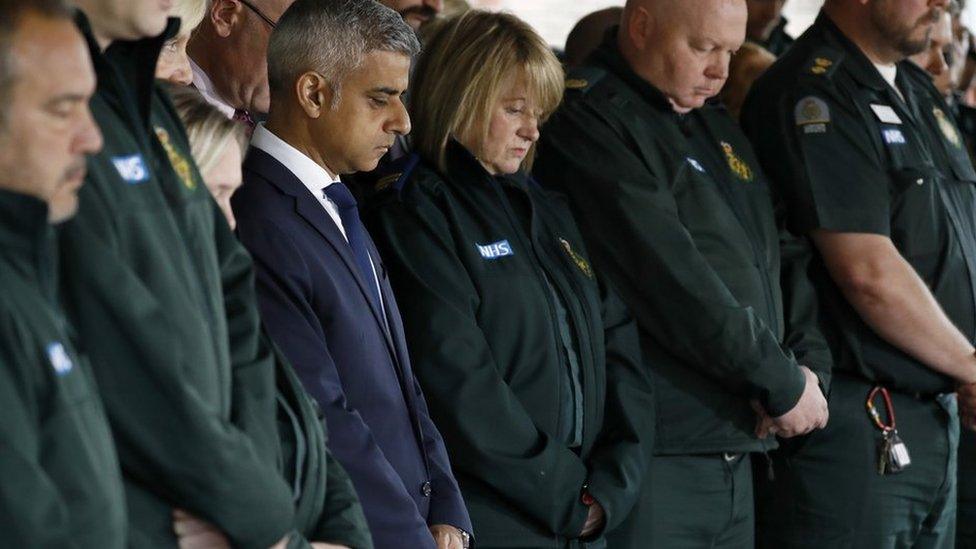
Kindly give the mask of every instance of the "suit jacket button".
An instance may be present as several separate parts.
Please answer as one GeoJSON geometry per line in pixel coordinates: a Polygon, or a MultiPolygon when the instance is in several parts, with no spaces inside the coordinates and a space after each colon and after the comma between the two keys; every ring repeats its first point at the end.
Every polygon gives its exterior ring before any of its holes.
{"type": "Polygon", "coordinates": [[[421,487],[421,491],[424,497],[430,497],[432,494],[432,487],[431,482],[428,481],[423,483],[421,487]]]}

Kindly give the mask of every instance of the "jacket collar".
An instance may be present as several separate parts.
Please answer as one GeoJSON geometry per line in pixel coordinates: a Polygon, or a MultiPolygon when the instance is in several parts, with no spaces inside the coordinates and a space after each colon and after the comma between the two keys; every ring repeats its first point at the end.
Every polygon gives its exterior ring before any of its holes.
{"type": "Polygon", "coordinates": [[[29,265],[38,275],[40,283],[49,281],[53,271],[52,266],[55,260],[54,231],[48,220],[48,208],[46,203],[31,196],[0,189],[0,254],[10,256],[29,265]]]}
{"type": "Polygon", "coordinates": [[[494,185],[513,186],[523,190],[536,183],[522,170],[514,174],[496,175],[490,174],[469,150],[452,138],[448,143],[446,150],[446,161],[447,173],[442,174],[446,180],[464,187],[475,185],[494,185]]]}
{"type": "Polygon", "coordinates": [[[667,97],[657,88],[634,72],[620,52],[617,40],[619,26],[613,26],[605,35],[602,43],[588,59],[587,64],[593,64],[604,67],[623,81],[655,108],[668,112],[674,112],[671,104],[667,97]]]}
{"type": "Polygon", "coordinates": [[[166,41],[176,36],[180,27],[180,18],[169,18],[166,28],[160,36],[131,41],[114,41],[103,52],[98,44],[93,32],[90,21],[82,10],[76,10],[75,22],[87,42],[98,80],[99,91],[108,92],[107,96],[117,99],[116,107],[124,109],[129,115],[138,119],[143,125],[148,127],[152,96],[155,89],[155,68],[162,48],[166,41]],[[132,105],[137,106],[133,111],[132,105]]]}

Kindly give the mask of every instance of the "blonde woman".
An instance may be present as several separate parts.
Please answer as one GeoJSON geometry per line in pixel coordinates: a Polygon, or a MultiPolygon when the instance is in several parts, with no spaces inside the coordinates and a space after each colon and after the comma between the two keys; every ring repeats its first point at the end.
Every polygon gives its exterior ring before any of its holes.
{"type": "Polygon", "coordinates": [[[433,29],[414,73],[411,108],[416,155],[408,158],[400,176],[381,179],[365,213],[397,294],[414,367],[435,421],[441,430],[472,519],[478,547],[604,547],[603,533],[619,524],[636,501],[647,450],[652,406],[648,374],[640,369],[636,327],[619,300],[593,271],[574,218],[562,197],[543,190],[526,175],[533,158],[540,125],[559,104],[564,84],[561,66],[542,39],[526,24],[510,14],[470,11],[433,29]]]}
{"type": "Polygon", "coordinates": [[[181,18],[181,26],[178,34],[164,43],[157,62],[156,73],[156,78],[180,86],[189,86],[192,82],[192,73],[186,48],[190,37],[193,31],[202,21],[206,11],[207,0],[175,0],[170,16],[181,18]]]}
{"type": "Polygon", "coordinates": [[[209,103],[194,88],[185,87],[170,89],[170,96],[186,128],[191,147],[191,152],[208,189],[224,214],[232,230],[237,226],[230,204],[230,200],[234,192],[241,186],[242,180],[241,166],[247,143],[244,127],[233,120],[227,118],[209,103]]]}

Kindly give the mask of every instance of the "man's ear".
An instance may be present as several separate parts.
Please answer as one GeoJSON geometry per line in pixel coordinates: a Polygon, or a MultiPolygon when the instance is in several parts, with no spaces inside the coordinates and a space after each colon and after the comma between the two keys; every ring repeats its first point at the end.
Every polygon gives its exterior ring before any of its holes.
{"type": "Polygon", "coordinates": [[[242,22],[244,6],[237,0],[213,0],[209,13],[209,18],[215,30],[215,33],[222,38],[227,38],[232,32],[234,28],[242,22]]]}
{"type": "Polygon", "coordinates": [[[629,16],[623,23],[627,38],[636,51],[643,51],[646,47],[648,35],[651,29],[651,16],[648,10],[643,6],[637,5],[629,14],[629,16]]]}
{"type": "Polygon", "coordinates": [[[320,73],[310,71],[302,74],[296,81],[294,91],[297,98],[298,104],[309,118],[316,119],[332,108],[332,103],[334,95],[331,85],[320,73]]]}

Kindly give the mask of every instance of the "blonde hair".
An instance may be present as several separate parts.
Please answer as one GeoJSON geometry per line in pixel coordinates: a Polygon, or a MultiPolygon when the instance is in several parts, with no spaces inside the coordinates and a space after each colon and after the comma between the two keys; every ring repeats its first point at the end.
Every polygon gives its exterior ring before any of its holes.
{"type": "Polygon", "coordinates": [[[187,131],[192,153],[201,174],[205,174],[218,164],[227,146],[233,143],[240,148],[243,154],[247,146],[247,137],[241,124],[227,117],[210,104],[192,87],[173,87],[169,91],[173,103],[187,131]]]}
{"type": "Polygon", "coordinates": [[[175,0],[170,13],[170,17],[179,17],[181,21],[179,36],[185,36],[190,34],[203,21],[208,7],[208,0],[175,0]]]}
{"type": "MultiPolygon", "coordinates": [[[[435,24],[426,41],[413,76],[410,99],[413,142],[416,150],[443,171],[446,167],[445,153],[448,142],[453,137],[479,132],[482,140],[487,139],[492,111],[504,90],[503,86],[513,77],[523,76],[529,93],[536,100],[542,112],[540,124],[559,106],[564,88],[564,75],[560,63],[542,38],[527,24],[511,14],[473,10],[435,24]]],[[[523,166],[527,171],[531,167],[535,151],[534,144],[526,156],[523,166]]]]}

